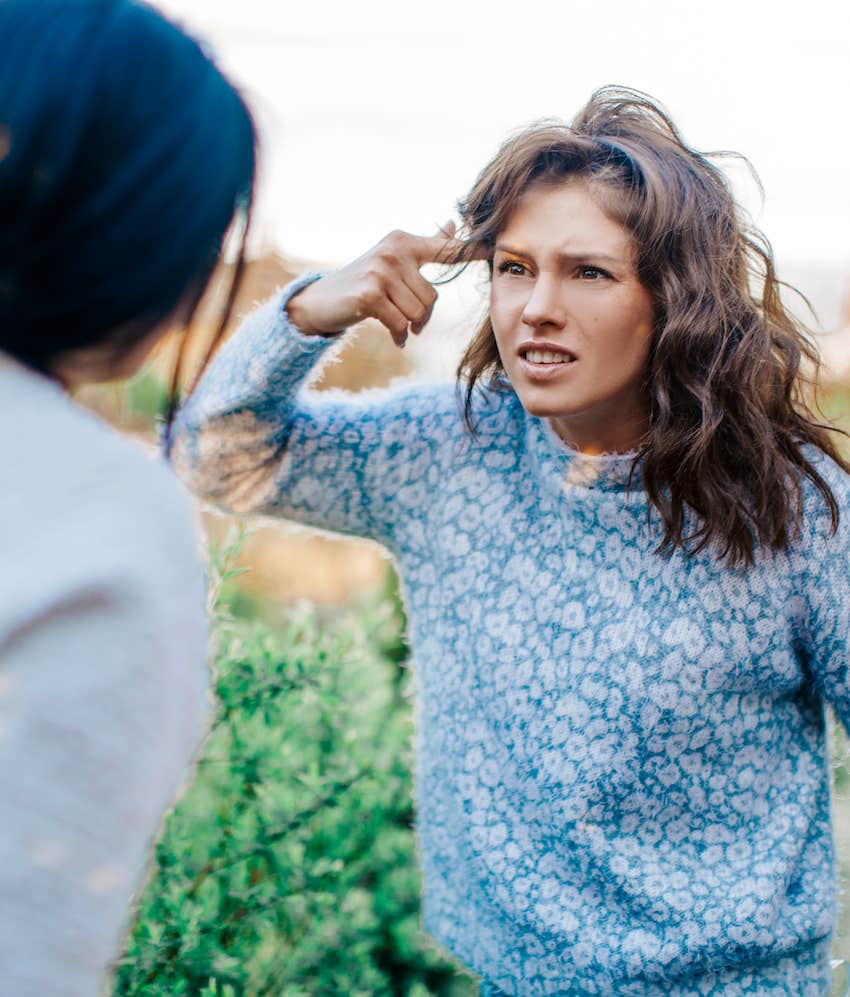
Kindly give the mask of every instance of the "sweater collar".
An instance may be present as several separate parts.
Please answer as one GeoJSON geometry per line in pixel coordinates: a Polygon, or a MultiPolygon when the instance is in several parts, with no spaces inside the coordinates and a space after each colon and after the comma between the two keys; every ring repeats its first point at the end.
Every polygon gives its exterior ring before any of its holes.
{"type": "Polygon", "coordinates": [[[640,459],[637,452],[586,455],[572,448],[560,438],[546,419],[531,416],[527,416],[527,437],[531,451],[537,455],[544,474],[556,481],[558,489],[564,492],[591,489],[604,492],[643,492],[643,484],[640,459]]]}

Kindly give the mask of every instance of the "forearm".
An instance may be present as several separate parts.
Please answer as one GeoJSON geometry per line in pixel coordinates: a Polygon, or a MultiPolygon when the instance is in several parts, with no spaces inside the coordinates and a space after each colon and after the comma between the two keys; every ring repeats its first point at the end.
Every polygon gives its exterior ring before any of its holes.
{"type": "Polygon", "coordinates": [[[374,538],[393,548],[397,523],[419,513],[406,507],[404,486],[421,479],[443,446],[443,433],[459,422],[452,386],[410,386],[360,393],[301,391],[315,366],[338,336],[327,336],[324,330],[340,319],[341,312],[328,313],[327,321],[311,324],[320,331],[310,336],[297,331],[282,310],[285,294],[261,306],[244,323],[216,359],[177,418],[171,451],[172,464],[191,489],[223,510],[243,515],[262,514],[285,518],[327,530],[374,538]]]}
{"type": "Polygon", "coordinates": [[[257,512],[263,505],[269,478],[283,455],[295,413],[295,397],[336,337],[302,334],[289,318],[283,304],[310,278],[301,278],[251,313],[215,358],[196,389],[176,417],[170,442],[170,458],[178,473],[195,493],[233,512],[257,512]]]}

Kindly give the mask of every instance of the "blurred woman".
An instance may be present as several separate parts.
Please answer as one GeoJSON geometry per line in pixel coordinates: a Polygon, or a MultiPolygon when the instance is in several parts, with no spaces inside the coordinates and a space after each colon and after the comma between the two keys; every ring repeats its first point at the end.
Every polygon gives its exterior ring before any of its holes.
{"type": "Polygon", "coordinates": [[[199,45],[145,4],[120,0],[1,0],[0,5],[0,548],[4,570],[0,584],[0,897],[0,991],[18,997],[88,997],[97,992],[119,939],[157,821],[180,783],[203,730],[208,701],[203,572],[192,505],[166,466],[73,402],[68,393],[85,383],[129,376],[169,329],[187,324],[217,262],[233,219],[246,231],[255,171],[255,129],[245,103],[199,45]]]}
{"type": "Polygon", "coordinates": [[[193,488],[223,507],[284,517],[381,540],[399,560],[420,694],[416,782],[425,928],[485,979],[485,992],[517,995],[826,994],[836,897],[824,704],[850,723],[850,490],[846,464],[808,404],[802,362],[817,363],[804,331],[781,303],[769,246],[743,223],[722,172],[687,144],[662,110],[641,94],[609,88],[596,94],[571,124],[534,125],[504,145],[460,206],[466,241],[395,233],[337,273],[300,279],[254,314],[214,362],[179,418],[173,458],[193,488]],[[340,330],[369,315],[380,319],[400,345],[427,322],[437,294],[418,270],[425,261],[486,258],[490,276],[489,309],[461,362],[462,386],[417,384],[351,397],[300,391],[340,330]]]}

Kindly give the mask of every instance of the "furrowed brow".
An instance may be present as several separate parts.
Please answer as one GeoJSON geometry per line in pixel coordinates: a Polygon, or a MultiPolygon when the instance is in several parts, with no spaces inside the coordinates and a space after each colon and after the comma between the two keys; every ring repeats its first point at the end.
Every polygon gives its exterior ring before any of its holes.
{"type": "MultiPolygon", "coordinates": [[[[620,258],[606,253],[591,250],[580,251],[561,252],[557,254],[559,260],[566,262],[580,262],[591,260],[622,266],[625,261],[620,258]]],[[[499,251],[506,254],[524,259],[532,259],[532,255],[525,251],[498,242],[494,247],[494,251],[499,251]]]]}
{"type": "Polygon", "coordinates": [[[582,251],[562,252],[558,254],[558,259],[568,262],[578,262],[592,260],[617,265],[622,265],[624,261],[619,258],[606,253],[590,250],[582,251]]]}
{"type": "Polygon", "coordinates": [[[524,259],[529,259],[531,258],[529,254],[518,249],[513,248],[504,244],[498,243],[494,246],[494,251],[499,251],[509,255],[520,257],[524,259]]]}

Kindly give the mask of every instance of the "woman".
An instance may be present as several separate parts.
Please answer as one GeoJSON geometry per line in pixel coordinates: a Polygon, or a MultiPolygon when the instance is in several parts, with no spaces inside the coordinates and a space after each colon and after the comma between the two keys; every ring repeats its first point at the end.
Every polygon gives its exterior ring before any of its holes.
{"type": "Polygon", "coordinates": [[[232,218],[245,223],[254,179],[254,126],[243,100],[196,43],[146,5],[125,0],[3,0],[0,7],[0,538],[4,570],[0,588],[0,786],[4,803],[0,851],[0,991],[20,997],[89,997],[98,991],[109,959],[114,956],[156,823],[181,781],[204,728],[207,679],[203,573],[192,506],[168,468],[72,402],[68,393],[83,383],[129,376],[169,328],[187,321],[212,272],[232,218]]]}
{"type": "Polygon", "coordinates": [[[420,693],[416,777],[425,928],[485,979],[485,992],[513,994],[824,994],[835,893],[823,703],[850,720],[847,468],[804,401],[800,362],[814,354],[780,300],[768,245],[742,226],[723,174],[684,142],[669,119],[643,95],[608,88],[596,94],[571,125],[534,125],[503,146],[461,205],[466,242],[394,233],[360,259],[328,277],[304,277],[255,313],[217,358],[179,418],[174,457],[192,487],[225,508],[282,516],[383,541],[399,560],[420,693]],[[427,322],[436,294],[417,270],[425,261],[485,256],[491,274],[489,312],[460,365],[466,387],[412,385],[366,396],[316,395],[299,390],[341,330],[367,315],[379,318],[400,345],[427,322]]]}

